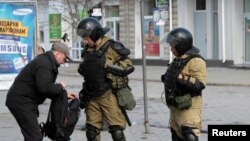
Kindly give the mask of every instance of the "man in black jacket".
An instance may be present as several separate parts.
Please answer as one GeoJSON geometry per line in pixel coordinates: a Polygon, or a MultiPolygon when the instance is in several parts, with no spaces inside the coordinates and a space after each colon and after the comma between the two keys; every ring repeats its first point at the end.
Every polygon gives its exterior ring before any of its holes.
{"type": "MultiPolygon", "coordinates": [[[[69,50],[68,46],[63,43],[54,43],[51,50],[43,54],[39,55],[26,65],[23,69],[18,75],[15,80],[8,92],[6,101],[6,105],[15,118],[17,122],[21,129],[21,131],[24,137],[25,141],[42,141],[42,136],[37,118],[39,115],[38,106],[44,102],[47,97],[51,99],[57,97],[62,94],[64,89],[66,85],[63,81],[59,83],[55,83],[58,73],[58,67],[66,62],[66,60],[71,60],[69,54],[69,50]]],[[[71,99],[75,98],[77,96],[73,93],[68,93],[68,98],[71,99]]]]}

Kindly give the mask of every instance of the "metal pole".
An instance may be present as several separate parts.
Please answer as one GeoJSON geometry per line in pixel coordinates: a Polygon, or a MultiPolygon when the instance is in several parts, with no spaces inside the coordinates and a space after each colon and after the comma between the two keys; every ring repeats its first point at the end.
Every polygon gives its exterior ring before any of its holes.
{"type": "Polygon", "coordinates": [[[146,72],[146,64],[145,51],[145,47],[144,42],[145,44],[144,37],[144,1],[142,0],[140,2],[141,19],[141,31],[142,47],[142,52],[143,68],[143,85],[144,101],[144,119],[145,133],[148,134],[149,134],[149,128],[148,113],[147,94],[147,86],[146,79],[147,81],[146,72]]]}
{"type": "MultiPolygon", "coordinates": [[[[169,29],[171,32],[172,28],[172,0],[169,0],[169,29]]],[[[170,50],[170,54],[169,63],[172,62],[173,59],[172,58],[173,55],[171,51],[170,50]]]]}

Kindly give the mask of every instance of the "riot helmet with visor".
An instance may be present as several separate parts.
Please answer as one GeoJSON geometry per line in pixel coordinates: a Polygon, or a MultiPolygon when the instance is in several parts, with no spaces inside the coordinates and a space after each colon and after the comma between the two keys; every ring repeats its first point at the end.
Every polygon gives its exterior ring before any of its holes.
{"type": "Polygon", "coordinates": [[[170,44],[171,47],[175,47],[176,50],[178,54],[178,56],[181,56],[182,55],[193,47],[193,38],[191,34],[187,29],[183,28],[176,28],[169,32],[169,33],[167,37],[166,42],[170,44]]]}
{"type": "Polygon", "coordinates": [[[84,38],[89,37],[95,42],[100,38],[106,34],[110,29],[107,27],[103,28],[97,19],[96,19],[92,17],[87,17],[89,18],[86,18],[81,21],[80,22],[77,27],[77,33],[80,37],[84,38]]]}

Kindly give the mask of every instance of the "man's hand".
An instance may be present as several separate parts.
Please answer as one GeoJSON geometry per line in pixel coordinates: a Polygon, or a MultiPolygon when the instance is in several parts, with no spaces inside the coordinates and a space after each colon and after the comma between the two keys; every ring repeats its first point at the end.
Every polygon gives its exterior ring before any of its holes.
{"type": "Polygon", "coordinates": [[[71,92],[67,94],[68,99],[75,99],[76,98],[76,94],[71,92]]]}
{"type": "Polygon", "coordinates": [[[61,81],[60,83],[65,90],[66,87],[66,83],[65,85],[64,81],[61,81]]]}

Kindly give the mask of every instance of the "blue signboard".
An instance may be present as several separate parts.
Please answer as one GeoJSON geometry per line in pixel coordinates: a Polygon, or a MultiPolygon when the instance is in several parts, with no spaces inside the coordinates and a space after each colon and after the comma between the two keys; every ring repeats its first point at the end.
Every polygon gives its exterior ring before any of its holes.
{"type": "Polygon", "coordinates": [[[36,17],[36,4],[28,2],[30,3],[21,2],[23,3],[11,2],[0,2],[0,89],[5,86],[6,87],[12,83],[13,79],[32,58],[33,54],[33,50],[35,45],[35,39],[36,17]]]}

